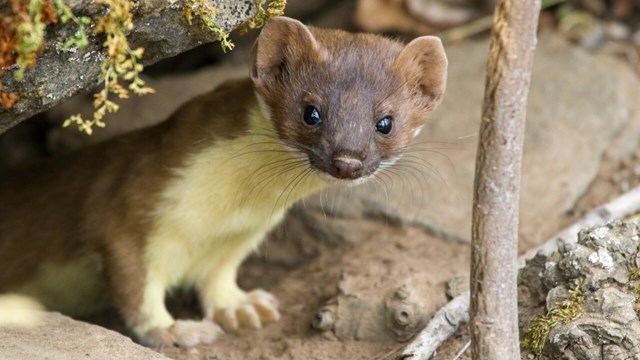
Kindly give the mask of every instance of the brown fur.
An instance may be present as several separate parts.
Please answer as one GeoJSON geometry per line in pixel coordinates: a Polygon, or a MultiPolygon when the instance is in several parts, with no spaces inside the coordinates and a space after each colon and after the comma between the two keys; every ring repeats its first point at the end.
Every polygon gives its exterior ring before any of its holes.
{"type": "Polygon", "coordinates": [[[257,129],[250,129],[248,112],[260,108],[254,89],[264,100],[279,139],[298,154],[304,154],[314,172],[335,176],[334,158],[341,156],[357,158],[365,165],[358,177],[364,178],[375,173],[387,161],[395,161],[409,143],[429,112],[439,103],[445,88],[446,60],[440,41],[430,37],[418,38],[405,47],[400,43],[373,35],[309,28],[294,20],[275,17],[265,26],[254,49],[251,79],[228,82],[214,90],[187,103],[165,122],[65,156],[18,169],[0,177],[0,291],[7,291],[32,277],[42,263],[64,263],[88,253],[98,252],[101,256],[113,299],[130,327],[146,323],[140,312],[147,270],[142,259],[153,222],[152,214],[159,203],[161,193],[175,177],[175,171],[183,167],[188,156],[204,149],[216,147],[221,139],[233,139],[257,129]],[[317,107],[325,121],[321,127],[310,128],[301,121],[303,111],[308,104],[317,107]],[[376,122],[386,116],[392,116],[394,127],[389,135],[381,135],[375,131],[376,122]]]}
{"type": "Polygon", "coordinates": [[[246,79],[225,83],[212,92],[201,96],[184,105],[166,122],[65,156],[19,168],[0,176],[0,265],[0,291],[9,289],[32,277],[42,262],[62,263],[86,253],[97,251],[101,253],[116,303],[121,310],[130,309],[123,317],[131,319],[135,317],[134,310],[140,302],[144,270],[140,259],[150,220],[148,216],[157,200],[156,196],[172,176],[172,169],[179,167],[186,155],[214,143],[216,139],[237,137],[247,131],[247,112],[256,102],[250,81],[246,79]],[[219,121],[233,118],[237,121],[219,121]]]}
{"type": "Polygon", "coordinates": [[[333,158],[346,155],[363,161],[365,166],[361,176],[371,175],[376,170],[380,162],[397,156],[409,144],[415,129],[424,123],[425,117],[440,101],[445,89],[447,64],[440,42],[432,37],[420,38],[405,46],[398,42],[370,34],[351,34],[342,31],[300,27],[291,21],[278,27],[264,27],[262,38],[254,49],[254,64],[252,75],[257,88],[273,112],[273,120],[282,137],[295,140],[304,147],[311,147],[318,150],[310,159],[312,164],[329,173],[333,171],[333,158]],[[323,126],[311,130],[300,122],[289,120],[297,118],[306,105],[314,105],[327,120],[323,126]],[[388,136],[374,136],[370,130],[374,128],[377,121],[386,116],[394,118],[394,128],[388,136]],[[358,136],[358,126],[363,134],[358,136]]]}

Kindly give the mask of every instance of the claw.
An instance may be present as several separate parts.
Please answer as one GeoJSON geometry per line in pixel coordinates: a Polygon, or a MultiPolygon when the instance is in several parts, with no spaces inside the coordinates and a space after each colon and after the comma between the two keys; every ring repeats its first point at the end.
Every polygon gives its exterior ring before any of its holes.
{"type": "Polygon", "coordinates": [[[278,310],[278,301],[273,295],[263,290],[259,289],[248,293],[246,299],[235,306],[215,310],[213,318],[215,322],[221,325],[225,331],[236,331],[239,326],[255,329],[260,329],[266,324],[280,319],[280,314],[278,310]]]}
{"type": "Polygon", "coordinates": [[[183,347],[194,347],[201,344],[208,344],[214,341],[222,332],[219,326],[209,321],[176,320],[169,328],[155,328],[147,332],[141,341],[145,345],[158,348],[162,348],[177,345],[183,347]]]}

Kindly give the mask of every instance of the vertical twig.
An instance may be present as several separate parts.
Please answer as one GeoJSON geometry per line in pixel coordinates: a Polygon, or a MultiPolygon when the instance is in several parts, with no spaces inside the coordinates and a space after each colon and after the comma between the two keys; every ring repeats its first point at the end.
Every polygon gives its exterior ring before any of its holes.
{"type": "Polygon", "coordinates": [[[472,229],[471,304],[470,325],[472,340],[472,358],[476,360],[499,359],[509,360],[520,359],[517,316],[517,252],[520,176],[527,99],[536,37],[537,20],[540,9],[540,0],[499,0],[497,3],[491,40],[476,164],[472,229]]]}

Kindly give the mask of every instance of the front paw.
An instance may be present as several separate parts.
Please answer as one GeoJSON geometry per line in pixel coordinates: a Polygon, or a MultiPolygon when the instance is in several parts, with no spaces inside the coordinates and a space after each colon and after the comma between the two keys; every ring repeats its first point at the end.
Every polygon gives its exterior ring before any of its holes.
{"type": "Polygon", "coordinates": [[[259,329],[265,324],[276,321],[280,319],[280,314],[278,310],[278,301],[273,295],[261,289],[256,289],[246,294],[245,298],[234,305],[219,309],[215,309],[213,313],[213,320],[222,326],[225,331],[236,331],[240,326],[255,329],[259,329]]]}
{"type": "Polygon", "coordinates": [[[147,346],[156,347],[163,347],[177,345],[181,347],[193,347],[202,344],[208,344],[214,341],[222,332],[219,326],[209,321],[176,320],[169,328],[155,328],[149,331],[141,338],[141,342],[147,346]]]}

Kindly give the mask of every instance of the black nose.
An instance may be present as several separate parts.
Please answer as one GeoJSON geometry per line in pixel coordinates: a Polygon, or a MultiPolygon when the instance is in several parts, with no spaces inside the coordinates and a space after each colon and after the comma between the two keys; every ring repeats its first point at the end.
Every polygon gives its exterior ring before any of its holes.
{"type": "Polygon", "coordinates": [[[348,157],[336,157],[333,162],[335,167],[337,171],[337,177],[342,178],[348,178],[353,179],[358,177],[356,174],[363,166],[360,160],[348,157]]]}

